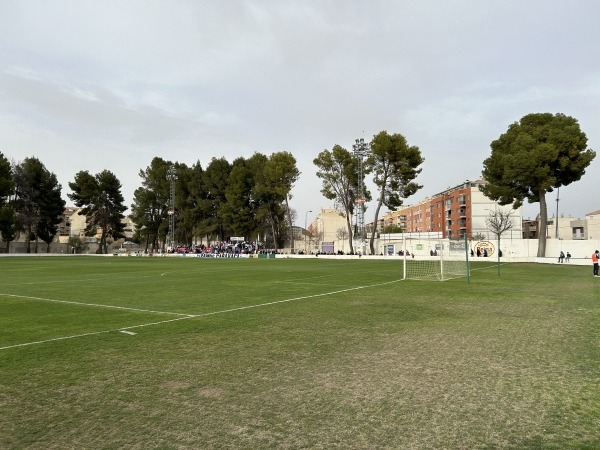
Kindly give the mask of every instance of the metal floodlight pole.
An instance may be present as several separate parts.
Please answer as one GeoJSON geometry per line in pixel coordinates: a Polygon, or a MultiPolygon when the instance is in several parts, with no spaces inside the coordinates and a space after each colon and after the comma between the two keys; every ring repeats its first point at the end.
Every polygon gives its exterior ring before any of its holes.
{"type": "Polygon", "coordinates": [[[175,239],[175,182],[177,178],[176,170],[174,165],[171,165],[167,172],[167,179],[169,182],[170,193],[169,198],[168,210],[169,220],[168,241],[168,245],[172,248],[174,247],[175,239]]]}
{"type": "Polygon", "coordinates": [[[358,178],[358,189],[357,196],[355,199],[355,205],[357,209],[357,234],[360,240],[360,244],[363,252],[365,247],[366,240],[364,220],[364,203],[366,202],[363,185],[364,171],[363,158],[368,155],[370,149],[368,143],[365,143],[363,138],[355,139],[355,144],[353,144],[353,150],[358,162],[357,172],[358,178]]]}

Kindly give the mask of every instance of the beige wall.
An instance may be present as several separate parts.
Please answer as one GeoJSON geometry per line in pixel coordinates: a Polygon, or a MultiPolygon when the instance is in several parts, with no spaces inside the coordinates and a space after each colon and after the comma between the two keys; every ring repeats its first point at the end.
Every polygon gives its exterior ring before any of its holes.
{"type": "Polygon", "coordinates": [[[313,237],[310,241],[308,246],[311,253],[315,253],[317,250],[321,250],[321,242],[334,242],[334,252],[341,250],[345,253],[350,251],[349,241],[346,218],[338,210],[334,209],[321,208],[318,214],[309,225],[308,229],[311,233],[313,237]]]}
{"type": "Polygon", "coordinates": [[[586,224],[587,228],[586,233],[586,239],[600,239],[600,214],[587,214],[586,217],[586,224]]]}

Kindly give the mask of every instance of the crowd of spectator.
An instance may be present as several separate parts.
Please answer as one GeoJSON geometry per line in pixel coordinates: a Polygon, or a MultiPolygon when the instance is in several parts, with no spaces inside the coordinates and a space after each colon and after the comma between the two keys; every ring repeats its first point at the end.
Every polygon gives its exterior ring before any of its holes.
{"type": "Polygon", "coordinates": [[[258,252],[260,247],[257,242],[238,242],[234,243],[226,241],[220,241],[213,244],[187,245],[179,245],[167,250],[167,253],[172,254],[191,254],[214,255],[232,255],[253,254],[258,252]]]}

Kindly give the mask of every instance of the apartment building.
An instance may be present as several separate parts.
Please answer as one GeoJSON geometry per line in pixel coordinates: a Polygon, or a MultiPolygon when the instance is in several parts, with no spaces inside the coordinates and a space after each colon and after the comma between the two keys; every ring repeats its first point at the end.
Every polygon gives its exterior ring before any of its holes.
{"type": "Polygon", "coordinates": [[[391,227],[398,227],[403,233],[436,235],[443,238],[460,239],[466,237],[470,239],[481,237],[490,238],[491,231],[485,220],[500,209],[506,212],[510,212],[513,219],[513,228],[506,233],[512,237],[522,239],[522,209],[512,210],[512,206],[501,206],[486,197],[479,189],[485,182],[480,179],[473,181],[467,181],[427,198],[416,204],[401,207],[396,211],[388,212],[380,221],[378,230],[385,230],[391,227]]]}
{"type": "Polygon", "coordinates": [[[550,238],[581,240],[600,239],[600,209],[586,214],[585,219],[580,219],[572,217],[548,218],[548,227],[547,236],[550,238]]]}
{"type": "MultiPolygon", "coordinates": [[[[57,242],[63,243],[67,243],[70,237],[78,237],[90,241],[94,241],[100,238],[102,232],[101,228],[97,228],[95,235],[91,237],[85,236],[85,229],[87,225],[87,220],[85,215],[80,215],[79,212],[83,208],[68,206],[63,211],[62,220],[58,227],[58,238],[57,242]]],[[[122,221],[125,227],[124,230],[125,240],[128,240],[132,238],[135,232],[135,225],[132,221],[130,216],[125,216],[122,221]]]]}

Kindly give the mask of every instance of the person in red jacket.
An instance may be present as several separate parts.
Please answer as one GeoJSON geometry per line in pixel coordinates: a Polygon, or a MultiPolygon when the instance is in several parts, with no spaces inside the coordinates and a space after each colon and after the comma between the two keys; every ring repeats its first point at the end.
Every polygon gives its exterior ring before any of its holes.
{"type": "Polygon", "coordinates": [[[598,278],[599,274],[599,263],[600,253],[597,249],[592,255],[593,269],[593,276],[598,278]]]}

